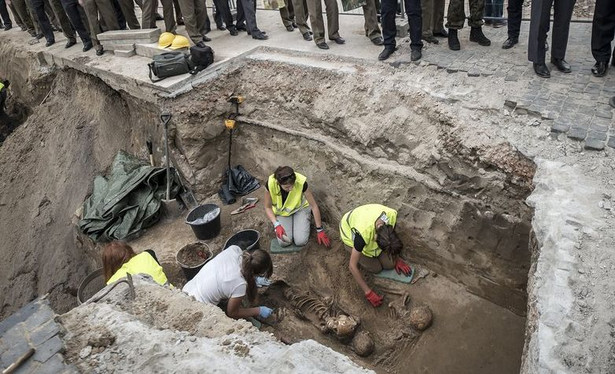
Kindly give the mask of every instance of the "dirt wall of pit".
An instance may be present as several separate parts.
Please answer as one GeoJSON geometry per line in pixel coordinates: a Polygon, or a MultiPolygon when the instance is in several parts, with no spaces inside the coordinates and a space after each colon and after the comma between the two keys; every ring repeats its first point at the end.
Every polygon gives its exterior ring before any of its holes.
{"type": "Polygon", "coordinates": [[[479,146],[469,145],[458,135],[456,118],[442,113],[437,109],[441,104],[414,88],[402,78],[384,83],[378,74],[325,66],[318,68],[251,60],[215,82],[210,82],[173,101],[175,130],[172,135],[178,153],[175,158],[195,189],[205,197],[218,189],[228,155],[228,134],[222,123],[233,109],[226,100],[231,93],[244,95],[247,101],[240,108],[239,129],[233,137],[232,164],[241,164],[263,181],[279,165],[290,165],[308,177],[309,184],[319,202],[329,229],[335,231],[342,214],[357,206],[368,203],[382,203],[399,210],[398,230],[405,244],[404,256],[465,284],[470,291],[521,314],[526,310],[525,290],[530,259],[528,244],[532,211],[523,201],[530,194],[534,164],[507,144],[494,142],[479,146]],[[302,82],[292,86],[288,82],[302,82]]]}
{"type": "Polygon", "coordinates": [[[0,319],[4,318],[37,296],[49,293],[52,307],[60,314],[76,305],[76,294],[79,283],[95,265],[98,254],[96,247],[78,234],[72,221],[75,213],[91,190],[94,176],[105,172],[119,149],[146,156],[145,142],[148,137],[158,139],[160,135],[156,122],[158,113],[154,106],[111,89],[99,79],[70,69],[58,71],[36,55],[18,50],[10,43],[0,45],[0,75],[11,80],[12,98],[30,107],[31,116],[11,134],[0,148],[1,166],[0,173],[0,229],[2,261],[0,265],[0,319]]]}

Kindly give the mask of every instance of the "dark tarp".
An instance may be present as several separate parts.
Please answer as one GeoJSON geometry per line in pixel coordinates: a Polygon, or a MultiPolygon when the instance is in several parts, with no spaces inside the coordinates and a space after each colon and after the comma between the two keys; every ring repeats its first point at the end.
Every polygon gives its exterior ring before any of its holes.
{"type": "MultiPolygon", "coordinates": [[[[87,235],[95,241],[123,240],[154,224],[159,220],[161,201],[166,196],[166,169],[152,166],[121,150],[115,157],[110,174],[107,178],[100,176],[95,177],[92,195],[83,204],[83,217],[79,222],[80,229],[87,235]]],[[[176,174],[172,169],[171,199],[175,198],[179,189],[176,174]]]]}

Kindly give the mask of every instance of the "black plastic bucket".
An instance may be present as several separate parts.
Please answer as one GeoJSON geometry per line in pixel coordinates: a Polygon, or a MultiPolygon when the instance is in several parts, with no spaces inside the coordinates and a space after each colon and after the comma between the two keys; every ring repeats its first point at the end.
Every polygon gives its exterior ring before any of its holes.
{"type": "Polygon", "coordinates": [[[216,237],[219,233],[221,228],[220,217],[220,207],[214,204],[203,204],[191,210],[186,219],[186,224],[190,225],[196,237],[201,240],[207,240],[216,237]],[[216,211],[217,211],[217,214],[209,219],[201,222],[194,222],[216,211]]]}
{"type": "Polygon", "coordinates": [[[78,303],[81,305],[97,293],[106,286],[106,282],[105,282],[102,268],[100,268],[91,273],[80,283],[77,294],[78,303]]]}
{"type": "Polygon", "coordinates": [[[186,245],[179,250],[176,255],[176,260],[182,269],[187,281],[190,281],[201,269],[205,264],[213,258],[213,254],[207,243],[197,242],[186,245]],[[185,258],[201,258],[203,261],[192,263],[187,263],[185,258]]]}
{"type": "Polygon", "coordinates": [[[237,245],[243,250],[254,250],[260,248],[259,243],[260,238],[260,234],[257,230],[250,229],[239,232],[230,237],[225,243],[224,248],[225,249],[232,245],[237,245]]]}

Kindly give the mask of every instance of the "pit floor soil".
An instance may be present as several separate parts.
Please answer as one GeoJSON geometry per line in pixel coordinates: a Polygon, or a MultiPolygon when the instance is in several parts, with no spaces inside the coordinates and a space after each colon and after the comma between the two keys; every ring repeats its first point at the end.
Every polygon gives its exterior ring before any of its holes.
{"type": "MultiPolygon", "coordinates": [[[[333,297],[341,309],[349,314],[361,318],[361,328],[369,332],[376,345],[374,353],[366,358],[360,357],[330,334],[325,335],[311,322],[299,319],[293,312],[285,312],[283,319],[271,326],[264,325],[263,329],[290,343],[305,339],[313,339],[349,357],[361,365],[383,373],[519,373],[524,339],[525,318],[467,292],[463,287],[442,275],[432,274],[411,285],[366,276],[367,282],[378,292],[385,295],[383,305],[375,309],[365,300],[348,269],[349,255],[339,239],[337,230],[325,225],[332,242],[331,250],[316,244],[315,236],[299,253],[272,255],[275,270],[271,280],[283,280],[297,291],[308,291],[323,297],[333,297]],[[401,319],[391,317],[389,303],[399,304],[404,292],[410,295],[409,306],[426,305],[431,308],[434,318],[432,326],[414,338],[401,333],[408,328],[401,319]]],[[[177,287],[183,287],[185,280],[181,269],[175,260],[175,253],[185,245],[197,241],[190,227],[184,221],[188,212],[184,211],[179,218],[163,220],[131,243],[137,253],[149,248],[155,251],[170,281],[177,287]]],[[[215,195],[203,202],[221,205],[221,233],[215,238],[206,242],[217,256],[230,236],[243,229],[255,229],[261,232],[260,248],[268,250],[273,233],[264,213],[261,188],[249,196],[261,198],[256,207],[239,215],[231,216],[230,212],[241,205],[241,201],[224,207],[215,195]]],[[[284,305],[285,300],[268,300],[270,306],[284,305]]]]}

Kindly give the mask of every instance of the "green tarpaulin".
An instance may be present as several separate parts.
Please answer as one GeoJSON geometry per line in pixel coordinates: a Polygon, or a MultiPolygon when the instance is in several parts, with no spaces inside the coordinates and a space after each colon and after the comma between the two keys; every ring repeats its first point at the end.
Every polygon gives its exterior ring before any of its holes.
{"type": "Polygon", "coordinates": [[[342,0],[342,5],[343,11],[348,11],[356,9],[362,6],[366,5],[366,0],[342,0]]]}
{"type": "MultiPolygon", "coordinates": [[[[121,150],[115,157],[110,174],[106,178],[102,176],[97,176],[94,181],[93,193],[83,204],[83,217],[79,222],[79,226],[82,231],[95,241],[124,240],[136,234],[141,230],[151,226],[159,220],[161,200],[165,198],[166,190],[166,169],[154,167],[121,150]]],[[[174,170],[172,173],[171,198],[175,198],[179,189],[174,170]]]]}

